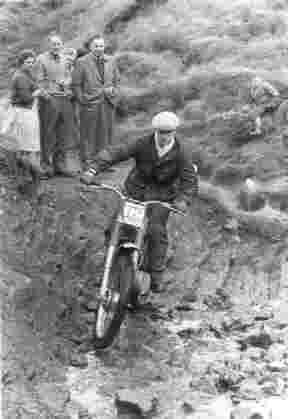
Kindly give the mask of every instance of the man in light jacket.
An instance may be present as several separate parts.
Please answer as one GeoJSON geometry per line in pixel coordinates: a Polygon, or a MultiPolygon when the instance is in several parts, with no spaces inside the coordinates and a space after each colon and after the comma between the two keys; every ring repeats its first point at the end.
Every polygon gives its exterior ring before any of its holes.
{"type": "Polygon", "coordinates": [[[39,56],[37,61],[38,71],[38,80],[39,86],[47,93],[39,102],[40,122],[42,157],[42,162],[48,174],[56,174],[73,175],[78,173],[80,168],[77,152],[77,139],[75,133],[75,123],[74,108],[72,100],[71,80],[71,76],[65,55],[63,53],[63,44],[61,38],[55,34],[51,34],[48,39],[49,50],[39,56]]]}
{"type": "Polygon", "coordinates": [[[110,57],[104,54],[105,42],[102,35],[95,34],[89,38],[87,42],[90,52],[82,57],[78,59],[72,76],[72,87],[77,100],[80,106],[80,152],[82,161],[85,167],[95,156],[98,152],[112,143],[115,112],[115,106],[117,102],[118,95],[119,73],[115,61],[110,57]]]}

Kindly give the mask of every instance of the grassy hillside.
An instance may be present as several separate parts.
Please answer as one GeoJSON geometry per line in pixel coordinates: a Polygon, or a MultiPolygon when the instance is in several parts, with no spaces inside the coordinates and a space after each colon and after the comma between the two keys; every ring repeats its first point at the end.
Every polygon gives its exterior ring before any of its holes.
{"type": "Polygon", "coordinates": [[[282,144],[278,126],[270,127],[264,137],[245,147],[231,148],[228,136],[211,128],[211,123],[216,113],[236,109],[247,102],[248,88],[252,75],[257,74],[274,83],[285,99],[287,95],[288,75],[286,68],[288,43],[287,39],[288,5],[285,0],[233,0],[229,2],[222,0],[136,0],[61,0],[56,1],[27,2],[26,7],[12,6],[3,6],[0,21],[1,27],[0,88],[5,89],[14,65],[16,53],[24,47],[30,46],[39,51],[45,48],[45,36],[52,30],[59,30],[66,43],[78,47],[91,31],[103,31],[106,35],[109,51],[114,53],[120,67],[122,79],[122,98],[119,108],[120,141],[136,134],[149,124],[151,115],[162,109],[176,110],[183,118],[182,134],[189,139],[193,138],[193,147],[205,154],[205,163],[201,163],[210,174],[220,165],[234,163],[240,165],[246,174],[254,174],[258,176],[275,175],[286,170],[285,151],[282,144]]]}
{"type": "MultiPolygon", "coordinates": [[[[236,196],[238,186],[246,176],[254,175],[262,181],[287,174],[287,150],[282,138],[284,127],[267,119],[263,135],[243,144],[232,141],[232,129],[237,130],[237,121],[230,127],[222,112],[238,109],[247,103],[250,80],[256,73],[276,85],[284,100],[288,95],[287,50],[288,0],[38,0],[23,0],[23,4],[0,6],[0,92],[4,94],[15,65],[15,57],[22,48],[31,47],[40,53],[45,47],[45,38],[51,30],[58,30],[67,44],[78,47],[91,31],[104,31],[109,52],[113,53],[121,71],[122,96],[119,107],[115,142],[129,141],[149,129],[151,115],[162,109],[175,110],[183,120],[179,134],[199,164],[202,188],[206,184],[206,194],[195,200],[190,214],[183,219],[172,219],[169,230],[174,254],[169,263],[167,289],[159,303],[177,319],[197,296],[194,314],[188,320],[214,316],[213,301],[222,305],[217,290],[222,288],[237,301],[247,304],[260,304],[277,296],[285,285],[282,273],[287,259],[287,218],[282,222],[278,212],[269,224],[263,213],[246,213],[236,217],[236,211],[226,211],[236,196]],[[234,179],[236,185],[225,191],[223,184],[234,179]],[[218,196],[228,205],[219,205],[218,196]]],[[[74,355],[69,341],[80,343],[79,354],[88,350],[91,337],[91,313],[86,313],[90,303],[95,303],[95,293],[102,275],[105,237],[104,229],[108,228],[117,205],[107,193],[81,194],[77,179],[54,178],[42,182],[36,196],[26,197],[16,193],[14,180],[3,169],[1,155],[0,202],[3,207],[0,228],[1,257],[9,266],[26,274],[31,280],[25,285],[21,276],[9,283],[9,294],[25,315],[34,332],[49,343],[49,356],[70,363],[74,355]]],[[[147,324],[131,327],[140,333],[130,352],[126,343],[111,351],[111,358],[103,358],[105,375],[115,381],[107,394],[118,387],[123,375],[125,389],[137,375],[132,368],[139,363],[139,375],[150,384],[155,378],[157,387],[164,388],[164,403],[183,400],[174,389],[188,387],[189,397],[194,393],[191,379],[196,380],[197,392],[218,394],[205,368],[205,381],[197,369],[191,369],[191,354],[197,346],[206,359],[206,328],[203,343],[197,331],[195,348],[179,345],[181,362],[175,350],[174,337],[170,353],[170,338],[165,328],[164,360],[169,355],[169,363],[162,363],[161,332],[148,317],[147,324]],[[189,359],[189,385],[174,384],[174,376],[181,377],[180,365],[185,366],[189,359]],[[162,364],[168,369],[162,379],[162,364]]],[[[26,373],[29,386],[26,398],[18,397],[18,389],[12,384],[11,418],[17,417],[15,397],[26,407],[31,394],[31,374],[26,373]]],[[[129,168],[123,165],[111,173],[103,173],[99,181],[115,183],[123,182],[129,168]]],[[[213,343],[218,335],[228,336],[213,320],[213,343]]],[[[230,378],[221,380],[221,393],[230,391],[230,378]]],[[[287,210],[287,181],[282,183],[285,197],[282,213],[287,210]]],[[[94,395],[98,404],[98,387],[104,390],[102,374],[94,395]]],[[[85,378],[77,382],[94,385],[84,369],[85,378]]],[[[37,387],[42,376],[39,371],[32,384],[37,387]]],[[[19,353],[26,353],[17,342],[19,353]]],[[[198,357],[195,365],[203,364],[198,357]]],[[[250,376],[255,379],[254,368],[250,376]]]]}

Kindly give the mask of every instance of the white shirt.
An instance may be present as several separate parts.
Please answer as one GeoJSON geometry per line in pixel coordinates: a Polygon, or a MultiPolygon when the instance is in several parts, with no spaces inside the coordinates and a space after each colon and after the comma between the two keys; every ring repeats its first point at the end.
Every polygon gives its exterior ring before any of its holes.
{"type": "Polygon", "coordinates": [[[175,137],[172,137],[170,141],[163,147],[162,147],[159,145],[157,132],[155,132],[155,137],[154,135],[156,149],[157,151],[158,156],[161,157],[168,153],[173,147],[175,142],[175,137]]]}

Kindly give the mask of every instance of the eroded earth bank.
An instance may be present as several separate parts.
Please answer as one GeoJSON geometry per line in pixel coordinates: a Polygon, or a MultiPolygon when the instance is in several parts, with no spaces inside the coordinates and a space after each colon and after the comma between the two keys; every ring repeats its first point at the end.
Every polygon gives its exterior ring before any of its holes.
{"type": "MultiPolygon", "coordinates": [[[[251,419],[256,411],[265,419],[270,409],[275,419],[284,419],[288,385],[288,307],[287,240],[285,236],[285,213],[281,230],[275,217],[265,235],[249,230],[250,221],[242,223],[244,215],[222,209],[217,200],[206,200],[207,186],[205,181],[202,192],[185,219],[171,218],[170,232],[172,244],[165,292],[149,299],[151,303],[138,312],[129,314],[112,349],[96,354],[91,343],[91,323],[94,317],[95,299],[103,262],[103,231],[117,205],[106,193],[90,196],[80,191],[77,180],[56,178],[41,185],[36,197],[17,196],[12,179],[8,178],[3,167],[1,178],[1,230],[2,254],[1,275],[3,342],[3,406],[5,418],[153,418],[251,419]]],[[[124,166],[102,176],[102,180],[113,184],[121,182],[128,168],[124,166]]],[[[249,215],[263,223],[263,214],[249,215]]],[[[222,190],[231,198],[235,191],[226,188],[222,190]]],[[[216,199],[222,186],[217,185],[216,199]]]]}

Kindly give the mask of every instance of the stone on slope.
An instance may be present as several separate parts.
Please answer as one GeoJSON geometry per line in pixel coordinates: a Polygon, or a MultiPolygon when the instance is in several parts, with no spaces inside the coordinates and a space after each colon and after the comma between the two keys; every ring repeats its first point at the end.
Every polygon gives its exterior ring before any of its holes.
{"type": "Polygon", "coordinates": [[[215,399],[208,404],[200,406],[190,417],[194,419],[230,419],[232,410],[232,402],[228,397],[224,396],[220,396],[215,399]]]}
{"type": "Polygon", "coordinates": [[[236,407],[232,410],[230,419],[287,419],[288,399],[287,397],[285,398],[271,398],[262,400],[258,402],[248,402],[246,401],[242,402],[236,407]]]}
{"type": "Polygon", "coordinates": [[[37,387],[37,391],[40,397],[42,402],[55,412],[62,412],[65,406],[70,400],[70,394],[68,390],[66,390],[64,384],[46,383],[42,383],[37,387]]]}
{"type": "Polygon", "coordinates": [[[115,397],[115,404],[118,416],[119,418],[126,414],[128,418],[131,417],[127,415],[133,415],[134,418],[140,419],[152,414],[156,413],[158,404],[158,400],[149,390],[141,389],[135,389],[137,390],[129,389],[123,389],[118,391],[115,397]]]}
{"type": "Polygon", "coordinates": [[[70,357],[70,362],[72,366],[82,368],[86,368],[88,365],[88,360],[85,354],[81,353],[76,353],[73,352],[70,357]]]}

